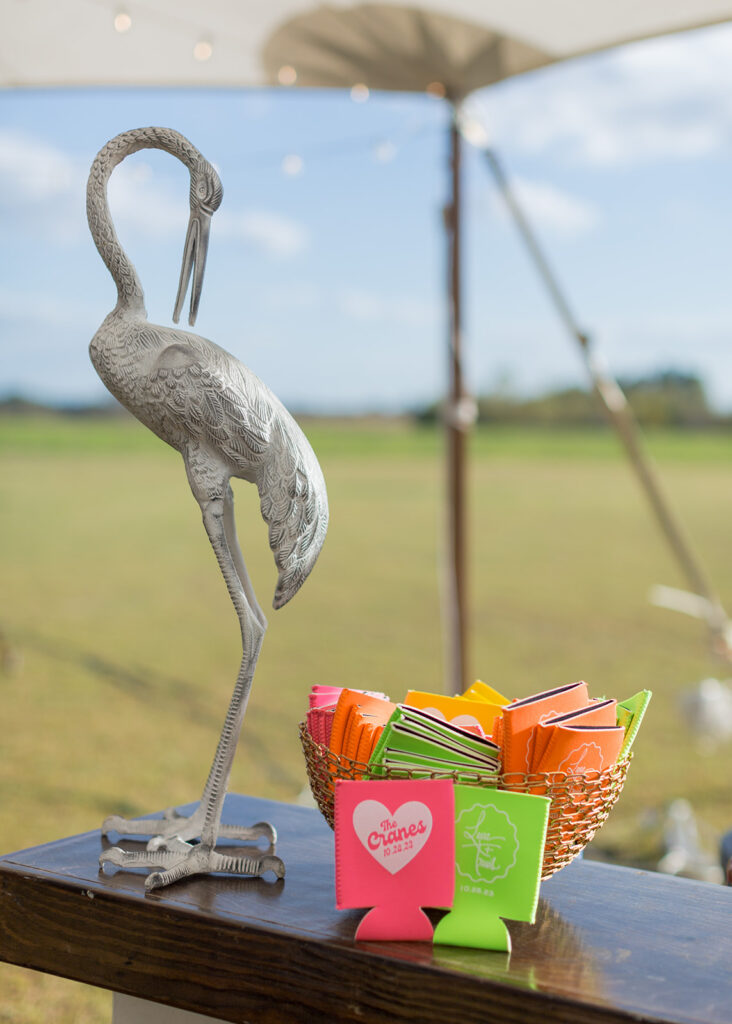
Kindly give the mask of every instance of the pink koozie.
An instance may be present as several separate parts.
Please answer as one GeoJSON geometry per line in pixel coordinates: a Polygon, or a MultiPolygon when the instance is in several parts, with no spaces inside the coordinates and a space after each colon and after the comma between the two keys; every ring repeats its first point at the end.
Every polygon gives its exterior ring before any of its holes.
{"type": "Polygon", "coordinates": [[[338,909],[372,907],[360,923],[355,936],[357,940],[433,941],[433,926],[421,908],[425,906],[445,908],[452,905],[454,893],[454,790],[451,780],[413,780],[355,781],[337,780],[335,790],[336,905],[338,909]]]}

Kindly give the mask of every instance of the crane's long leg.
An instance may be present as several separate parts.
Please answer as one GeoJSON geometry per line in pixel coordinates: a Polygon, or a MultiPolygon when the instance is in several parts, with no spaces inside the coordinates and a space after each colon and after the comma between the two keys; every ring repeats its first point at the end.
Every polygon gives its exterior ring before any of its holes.
{"type": "MultiPolygon", "coordinates": [[[[225,546],[236,573],[236,585],[233,589],[227,584],[241,624],[243,614],[253,617],[262,634],[259,643],[260,648],[267,625],[267,621],[257,601],[238,541],[234,513],[234,499],[231,487],[228,483],[224,491],[223,513],[223,527],[225,546]],[[242,593],[247,607],[239,608],[242,593]]],[[[249,840],[265,836],[269,839],[270,852],[274,850],[276,842],[276,831],[269,823],[261,822],[249,827],[224,825],[218,824],[218,834],[220,838],[233,838],[249,840]]],[[[180,827],[175,835],[184,840],[201,836],[204,810],[208,804],[215,781],[213,768],[206,785],[195,821],[177,817],[180,827]]],[[[158,835],[149,845],[150,849],[170,848],[169,836],[158,835]]],[[[217,558],[225,578],[227,574],[217,553],[217,558]]],[[[247,645],[242,625],[242,639],[245,650],[247,645]]],[[[207,531],[211,541],[211,533],[207,525],[207,531]]],[[[211,542],[216,553],[216,545],[211,542]]]]}
{"type": "Polygon", "coordinates": [[[248,702],[253,677],[266,629],[266,620],[254,598],[254,608],[249,604],[249,595],[253,596],[253,590],[234,534],[236,555],[230,550],[226,534],[227,517],[232,525],[230,488],[227,487],[222,513],[218,513],[218,503],[211,503],[203,509],[204,524],[239,619],[242,639],[242,660],[236,684],[204,793],[204,821],[201,834],[202,842],[214,844],[240,731],[248,702]]]}
{"type": "MultiPolygon", "coordinates": [[[[104,820],[101,833],[106,836],[112,831],[125,836],[153,836],[148,845],[148,849],[170,849],[171,842],[177,839],[190,840],[201,836],[204,817],[204,809],[210,796],[210,788],[214,780],[213,772],[207,782],[199,807],[189,816],[180,815],[174,808],[166,808],[162,818],[129,819],[114,815],[104,820]]],[[[224,489],[223,512],[223,525],[225,544],[235,569],[236,581],[235,594],[243,593],[250,612],[263,631],[267,628],[267,621],[257,601],[241,552],[237,536],[234,514],[234,501],[231,487],[228,483],[224,489]]],[[[260,822],[250,826],[219,824],[219,837],[223,838],[250,841],[265,837],[268,841],[268,852],[273,852],[276,844],[276,831],[270,823],[260,822]]],[[[242,611],[239,606],[239,598],[234,596],[227,581],[227,585],[241,623],[242,611]]],[[[225,579],[227,575],[217,554],[225,579]]]]}
{"type": "Polygon", "coordinates": [[[214,848],[220,835],[232,836],[232,827],[221,827],[220,819],[237,744],[266,627],[266,620],[256,600],[236,536],[233,512],[233,496],[227,483],[223,498],[201,502],[204,524],[240,622],[243,654],[235,688],[199,809],[195,814],[195,836],[200,835],[201,843],[193,847],[182,841],[184,836],[174,835],[170,843],[157,843],[145,853],[128,854],[116,848],[105,852],[99,861],[130,866],[160,866],[168,869],[150,875],[146,880],[146,889],[159,887],[193,874],[222,871],[250,874],[273,870],[278,877],[284,877],[284,866],[278,857],[266,856],[255,860],[221,855],[214,848]],[[259,866],[257,871],[250,870],[253,863],[259,866]]]}

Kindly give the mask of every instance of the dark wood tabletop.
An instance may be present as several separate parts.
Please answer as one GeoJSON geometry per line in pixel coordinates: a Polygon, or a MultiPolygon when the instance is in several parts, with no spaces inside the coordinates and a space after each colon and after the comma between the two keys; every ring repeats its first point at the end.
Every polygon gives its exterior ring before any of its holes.
{"type": "Polygon", "coordinates": [[[732,1020],[732,889],[579,860],[543,883],[536,925],[509,924],[513,945],[512,955],[411,943],[356,944],[353,938],[360,911],[335,911],[333,834],[316,811],[232,794],[227,798],[224,821],[246,823],[269,819],[279,830],[278,852],[288,865],[285,881],[214,876],[181,882],[157,894],[144,895],[144,873],[99,874],[96,861],[104,843],[96,831],[0,858],[0,959],[229,1021],[261,1024],[310,1022],[480,1022],[522,1024],[531,1020],[569,1024],[630,1021],[729,1024],[732,1020]]]}

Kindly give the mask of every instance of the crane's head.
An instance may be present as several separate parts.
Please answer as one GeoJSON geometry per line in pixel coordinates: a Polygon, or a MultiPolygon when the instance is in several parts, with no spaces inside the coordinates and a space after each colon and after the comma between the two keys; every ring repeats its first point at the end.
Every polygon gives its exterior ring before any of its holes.
{"type": "Polygon", "coordinates": [[[221,203],[223,192],[221,181],[214,167],[202,157],[191,170],[190,201],[190,215],[184,250],[179,284],[173,316],[174,323],[178,323],[190,279],[192,273],[192,280],[189,323],[192,327],[195,323],[202,289],[205,267],[211,217],[221,203]]]}

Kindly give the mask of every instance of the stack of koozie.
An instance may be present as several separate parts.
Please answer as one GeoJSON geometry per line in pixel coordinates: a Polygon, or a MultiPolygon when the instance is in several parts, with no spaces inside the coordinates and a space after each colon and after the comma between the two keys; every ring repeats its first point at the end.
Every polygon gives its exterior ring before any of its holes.
{"type": "Polygon", "coordinates": [[[467,779],[495,778],[500,768],[500,749],[492,740],[447,721],[438,719],[426,712],[404,704],[397,707],[384,727],[369,760],[370,776],[377,777],[403,772],[414,778],[427,777],[439,772],[467,779]]]}
{"type": "Polygon", "coordinates": [[[410,689],[399,705],[380,692],[317,685],[311,690],[307,724],[312,738],[335,754],[360,764],[354,777],[382,778],[401,775],[415,778],[448,775],[464,781],[486,781],[502,773],[507,788],[524,789],[528,777],[539,774],[589,775],[605,770],[629,753],[652,693],[646,689],[623,701],[590,697],[585,681],[558,686],[512,702],[487,684],[477,681],[463,695],[451,697],[410,689]]]}
{"type": "MultiPolygon", "coordinates": [[[[313,739],[320,744],[330,747],[332,742],[336,744],[338,754],[345,753],[343,738],[351,724],[356,725],[356,718],[361,719],[360,708],[369,701],[381,702],[390,709],[389,715],[394,706],[382,692],[351,690],[340,687],[316,685],[311,688],[307,718],[308,730],[313,739]],[[336,712],[340,707],[339,716],[336,725],[336,736],[333,740],[333,728],[336,718],[336,712]],[[348,720],[353,711],[357,712],[352,723],[348,720]]],[[[356,754],[350,752],[348,756],[356,760],[356,754]]],[[[353,749],[349,743],[348,750],[353,749]]]]}
{"type": "Polygon", "coordinates": [[[614,699],[589,697],[587,683],[580,681],[514,701],[505,707],[500,723],[494,731],[494,738],[500,742],[502,753],[502,771],[509,784],[522,785],[526,775],[559,773],[570,775],[587,775],[603,771],[628,754],[651,696],[651,692],[645,690],[620,703],[614,699]]]}

